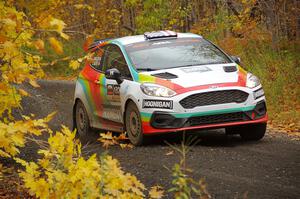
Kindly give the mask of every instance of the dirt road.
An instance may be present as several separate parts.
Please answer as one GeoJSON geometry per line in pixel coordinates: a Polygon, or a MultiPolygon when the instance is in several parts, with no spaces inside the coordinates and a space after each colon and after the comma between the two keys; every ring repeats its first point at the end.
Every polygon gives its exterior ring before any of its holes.
{"type": "MultiPolygon", "coordinates": [[[[226,136],[222,130],[220,131],[204,131],[197,133],[198,137],[201,141],[192,150],[188,155],[187,160],[187,166],[194,170],[193,177],[196,179],[205,178],[210,192],[214,198],[232,198],[236,197],[241,198],[243,194],[247,193],[249,198],[300,198],[300,141],[293,141],[285,135],[268,130],[266,137],[261,142],[242,142],[238,136],[226,136]]],[[[179,162],[179,155],[175,152],[170,155],[165,155],[171,151],[168,145],[164,144],[164,139],[170,142],[174,141],[174,136],[157,136],[153,138],[154,142],[146,146],[123,150],[116,146],[109,148],[109,153],[119,160],[124,170],[130,172],[135,175],[148,187],[158,184],[168,189],[171,185],[171,174],[165,167],[171,168],[175,163],[179,162]]],[[[57,115],[51,123],[51,128],[59,130],[61,123],[71,127],[71,112],[74,88],[74,83],[70,81],[40,81],[41,88],[35,89],[28,87],[25,89],[32,95],[23,100],[24,113],[34,113],[38,117],[43,117],[53,111],[58,111],[57,115]]],[[[22,155],[30,159],[35,151],[34,146],[28,145],[26,149],[22,151],[22,155]]],[[[99,143],[95,142],[89,147],[92,152],[102,153],[104,150],[99,143]]]]}

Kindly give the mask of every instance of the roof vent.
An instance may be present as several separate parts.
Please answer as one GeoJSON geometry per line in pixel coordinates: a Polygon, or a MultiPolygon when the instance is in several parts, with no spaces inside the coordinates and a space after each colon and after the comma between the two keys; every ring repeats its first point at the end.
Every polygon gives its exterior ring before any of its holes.
{"type": "Polygon", "coordinates": [[[177,38],[177,33],[173,31],[165,30],[167,31],[161,31],[145,32],[144,35],[145,39],[148,40],[158,39],[169,38],[177,38]]]}

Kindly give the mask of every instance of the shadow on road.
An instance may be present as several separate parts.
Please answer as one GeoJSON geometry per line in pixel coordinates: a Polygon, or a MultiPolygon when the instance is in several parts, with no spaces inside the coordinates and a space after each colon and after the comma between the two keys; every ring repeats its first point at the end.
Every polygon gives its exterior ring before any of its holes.
{"type": "MultiPolygon", "coordinates": [[[[196,147],[198,146],[209,147],[233,147],[243,145],[254,145],[258,142],[246,142],[241,139],[239,135],[226,135],[224,131],[219,129],[217,130],[204,130],[200,131],[182,132],[176,132],[164,134],[155,135],[147,136],[145,144],[141,147],[151,147],[173,145],[180,145],[185,139],[187,143],[190,139],[194,141],[190,143],[196,147]]],[[[101,145],[101,143],[96,139],[100,138],[98,133],[93,132],[89,137],[81,140],[84,145],[101,145]]],[[[118,136],[118,133],[114,133],[115,136],[118,136]]],[[[124,143],[130,143],[129,140],[124,143]]]]}

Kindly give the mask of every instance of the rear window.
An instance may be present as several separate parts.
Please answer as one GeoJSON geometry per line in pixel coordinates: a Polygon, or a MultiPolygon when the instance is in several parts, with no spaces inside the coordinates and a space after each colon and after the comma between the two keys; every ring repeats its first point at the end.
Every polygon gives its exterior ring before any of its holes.
{"type": "Polygon", "coordinates": [[[199,65],[214,64],[218,64],[231,63],[231,60],[221,51],[209,42],[204,39],[200,38],[180,38],[178,39],[158,40],[141,42],[127,45],[126,50],[134,65],[137,70],[154,70],[171,68],[193,66],[199,65]]]}

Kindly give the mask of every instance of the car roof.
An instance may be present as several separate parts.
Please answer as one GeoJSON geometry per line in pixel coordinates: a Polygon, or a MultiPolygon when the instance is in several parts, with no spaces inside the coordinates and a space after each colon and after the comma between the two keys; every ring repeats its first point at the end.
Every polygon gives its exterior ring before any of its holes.
{"type": "MultiPolygon", "coordinates": [[[[116,41],[122,44],[122,45],[126,45],[136,43],[145,41],[149,41],[150,40],[146,40],[144,35],[136,35],[134,36],[128,36],[115,39],[111,40],[112,41],[116,41]]],[[[192,33],[177,33],[177,38],[202,38],[202,36],[192,33]]],[[[162,38],[165,39],[167,38],[162,38]]]]}

